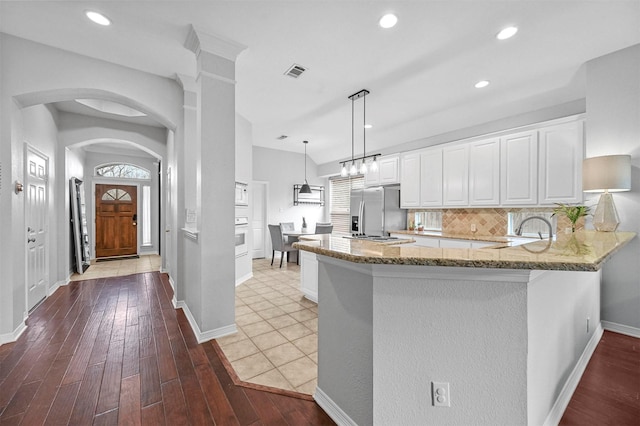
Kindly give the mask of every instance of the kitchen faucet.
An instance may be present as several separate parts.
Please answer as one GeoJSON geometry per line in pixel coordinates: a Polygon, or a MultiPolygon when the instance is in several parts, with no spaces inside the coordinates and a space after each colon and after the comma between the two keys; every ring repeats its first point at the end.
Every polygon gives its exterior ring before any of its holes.
{"type": "MultiPolygon", "coordinates": [[[[522,228],[524,224],[528,221],[533,219],[537,219],[541,220],[546,223],[549,229],[549,240],[552,240],[553,236],[552,227],[550,221],[543,217],[539,216],[530,216],[521,221],[521,222],[518,226],[515,231],[516,235],[521,236],[522,234],[522,228]]],[[[542,236],[540,232],[537,233],[542,240],[542,236]]]]}

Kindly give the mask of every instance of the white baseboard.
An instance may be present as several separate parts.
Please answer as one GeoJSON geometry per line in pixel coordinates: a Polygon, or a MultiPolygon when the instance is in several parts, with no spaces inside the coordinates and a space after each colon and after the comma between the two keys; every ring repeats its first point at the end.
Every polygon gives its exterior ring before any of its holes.
{"type": "Polygon", "coordinates": [[[172,275],[167,274],[168,276],[168,280],[172,289],[174,293],[174,298],[175,296],[175,284],[171,276],[172,275]]]}
{"type": "Polygon", "coordinates": [[[27,328],[25,321],[24,321],[19,324],[19,325],[12,333],[0,334],[0,345],[7,343],[15,342],[27,328]]]}
{"type": "Polygon", "coordinates": [[[621,324],[611,322],[607,321],[602,321],[602,325],[605,330],[627,335],[633,337],[640,338],[640,328],[633,327],[621,324]]]}
{"type": "Polygon", "coordinates": [[[204,332],[201,331],[196,321],[187,305],[184,301],[179,301],[175,303],[176,308],[181,308],[184,312],[197,339],[198,343],[203,343],[210,340],[223,337],[238,332],[235,323],[231,325],[222,327],[204,332]]]}
{"type": "Polygon", "coordinates": [[[62,286],[67,286],[70,282],[70,277],[66,277],[68,279],[64,280],[57,281],[54,285],[47,289],[47,297],[51,296],[56,290],[62,286]]]}
{"type": "Polygon", "coordinates": [[[543,426],[553,426],[558,425],[570,401],[572,396],[575,391],[592,355],[596,348],[604,332],[601,324],[598,325],[591,338],[587,344],[582,354],[578,360],[573,370],[566,381],[562,389],[544,422],[543,426]]]}
{"type": "Polygon", "coordinates": [[[357,426],[357,423],[350,418],[331,398],[318,387],[317,386],[313,397],[318,404],[329,416],[339,426],[357,426]]]}
{"type": "Polygon", "coordinates": [[[235,286],[237,287],[237,286],[250,279],[253,277],[253,273],[251,272],[249,272],[249,273],[239,278],[236,278],[235,286]]]}

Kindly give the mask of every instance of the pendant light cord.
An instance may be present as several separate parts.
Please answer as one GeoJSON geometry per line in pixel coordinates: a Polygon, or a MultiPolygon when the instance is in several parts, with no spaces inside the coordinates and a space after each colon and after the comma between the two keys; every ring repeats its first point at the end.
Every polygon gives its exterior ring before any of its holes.
{"type": "Polygon", "coordinates": [[[305,183],[307,183],[306,170],[307,172],[307,148],[306,148],[308,141],[304,141],[305,155],[305,183]]]}
{"type": "Polygon", "coordinates": [[[366,160],[366,108],[366,92],[363,97],[363,158],[363,165],[366,160]]]}
{"type": "Polygon", "coordinates": [[[354,161],[354,100],[353,98],[351,99],[352,103],[352,145],[352,165],[354,161]]]}

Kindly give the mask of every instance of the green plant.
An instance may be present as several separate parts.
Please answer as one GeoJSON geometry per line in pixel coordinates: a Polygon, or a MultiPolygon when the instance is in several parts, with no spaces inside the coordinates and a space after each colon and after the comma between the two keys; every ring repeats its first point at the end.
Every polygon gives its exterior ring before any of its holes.
{"type": "Polygon", "coordinates": [[[572,225],[572,232],[575,232],[576,224],[580,218],[588,215],[590,211],[590,207],[583,205],[573,205],[558,203],[555,204],[559,207],[554,208],[552,216],[554,216],[557,214],[561,214],[567,217],[570,221],[572,225]]]}

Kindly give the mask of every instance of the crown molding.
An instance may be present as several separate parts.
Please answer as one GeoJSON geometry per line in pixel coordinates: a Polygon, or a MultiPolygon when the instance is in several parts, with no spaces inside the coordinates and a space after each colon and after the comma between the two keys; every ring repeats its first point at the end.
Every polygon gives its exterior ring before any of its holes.
{"type": "Polygon", "coordinates": [[[246,46],[218,35],[207,33],[191,25],[189,33],[185,42],[185,47],[191,51],[198,57],[202,51],[208,52],[229,60],[235,62],[239,54],[247,48],[246,46]]]}

